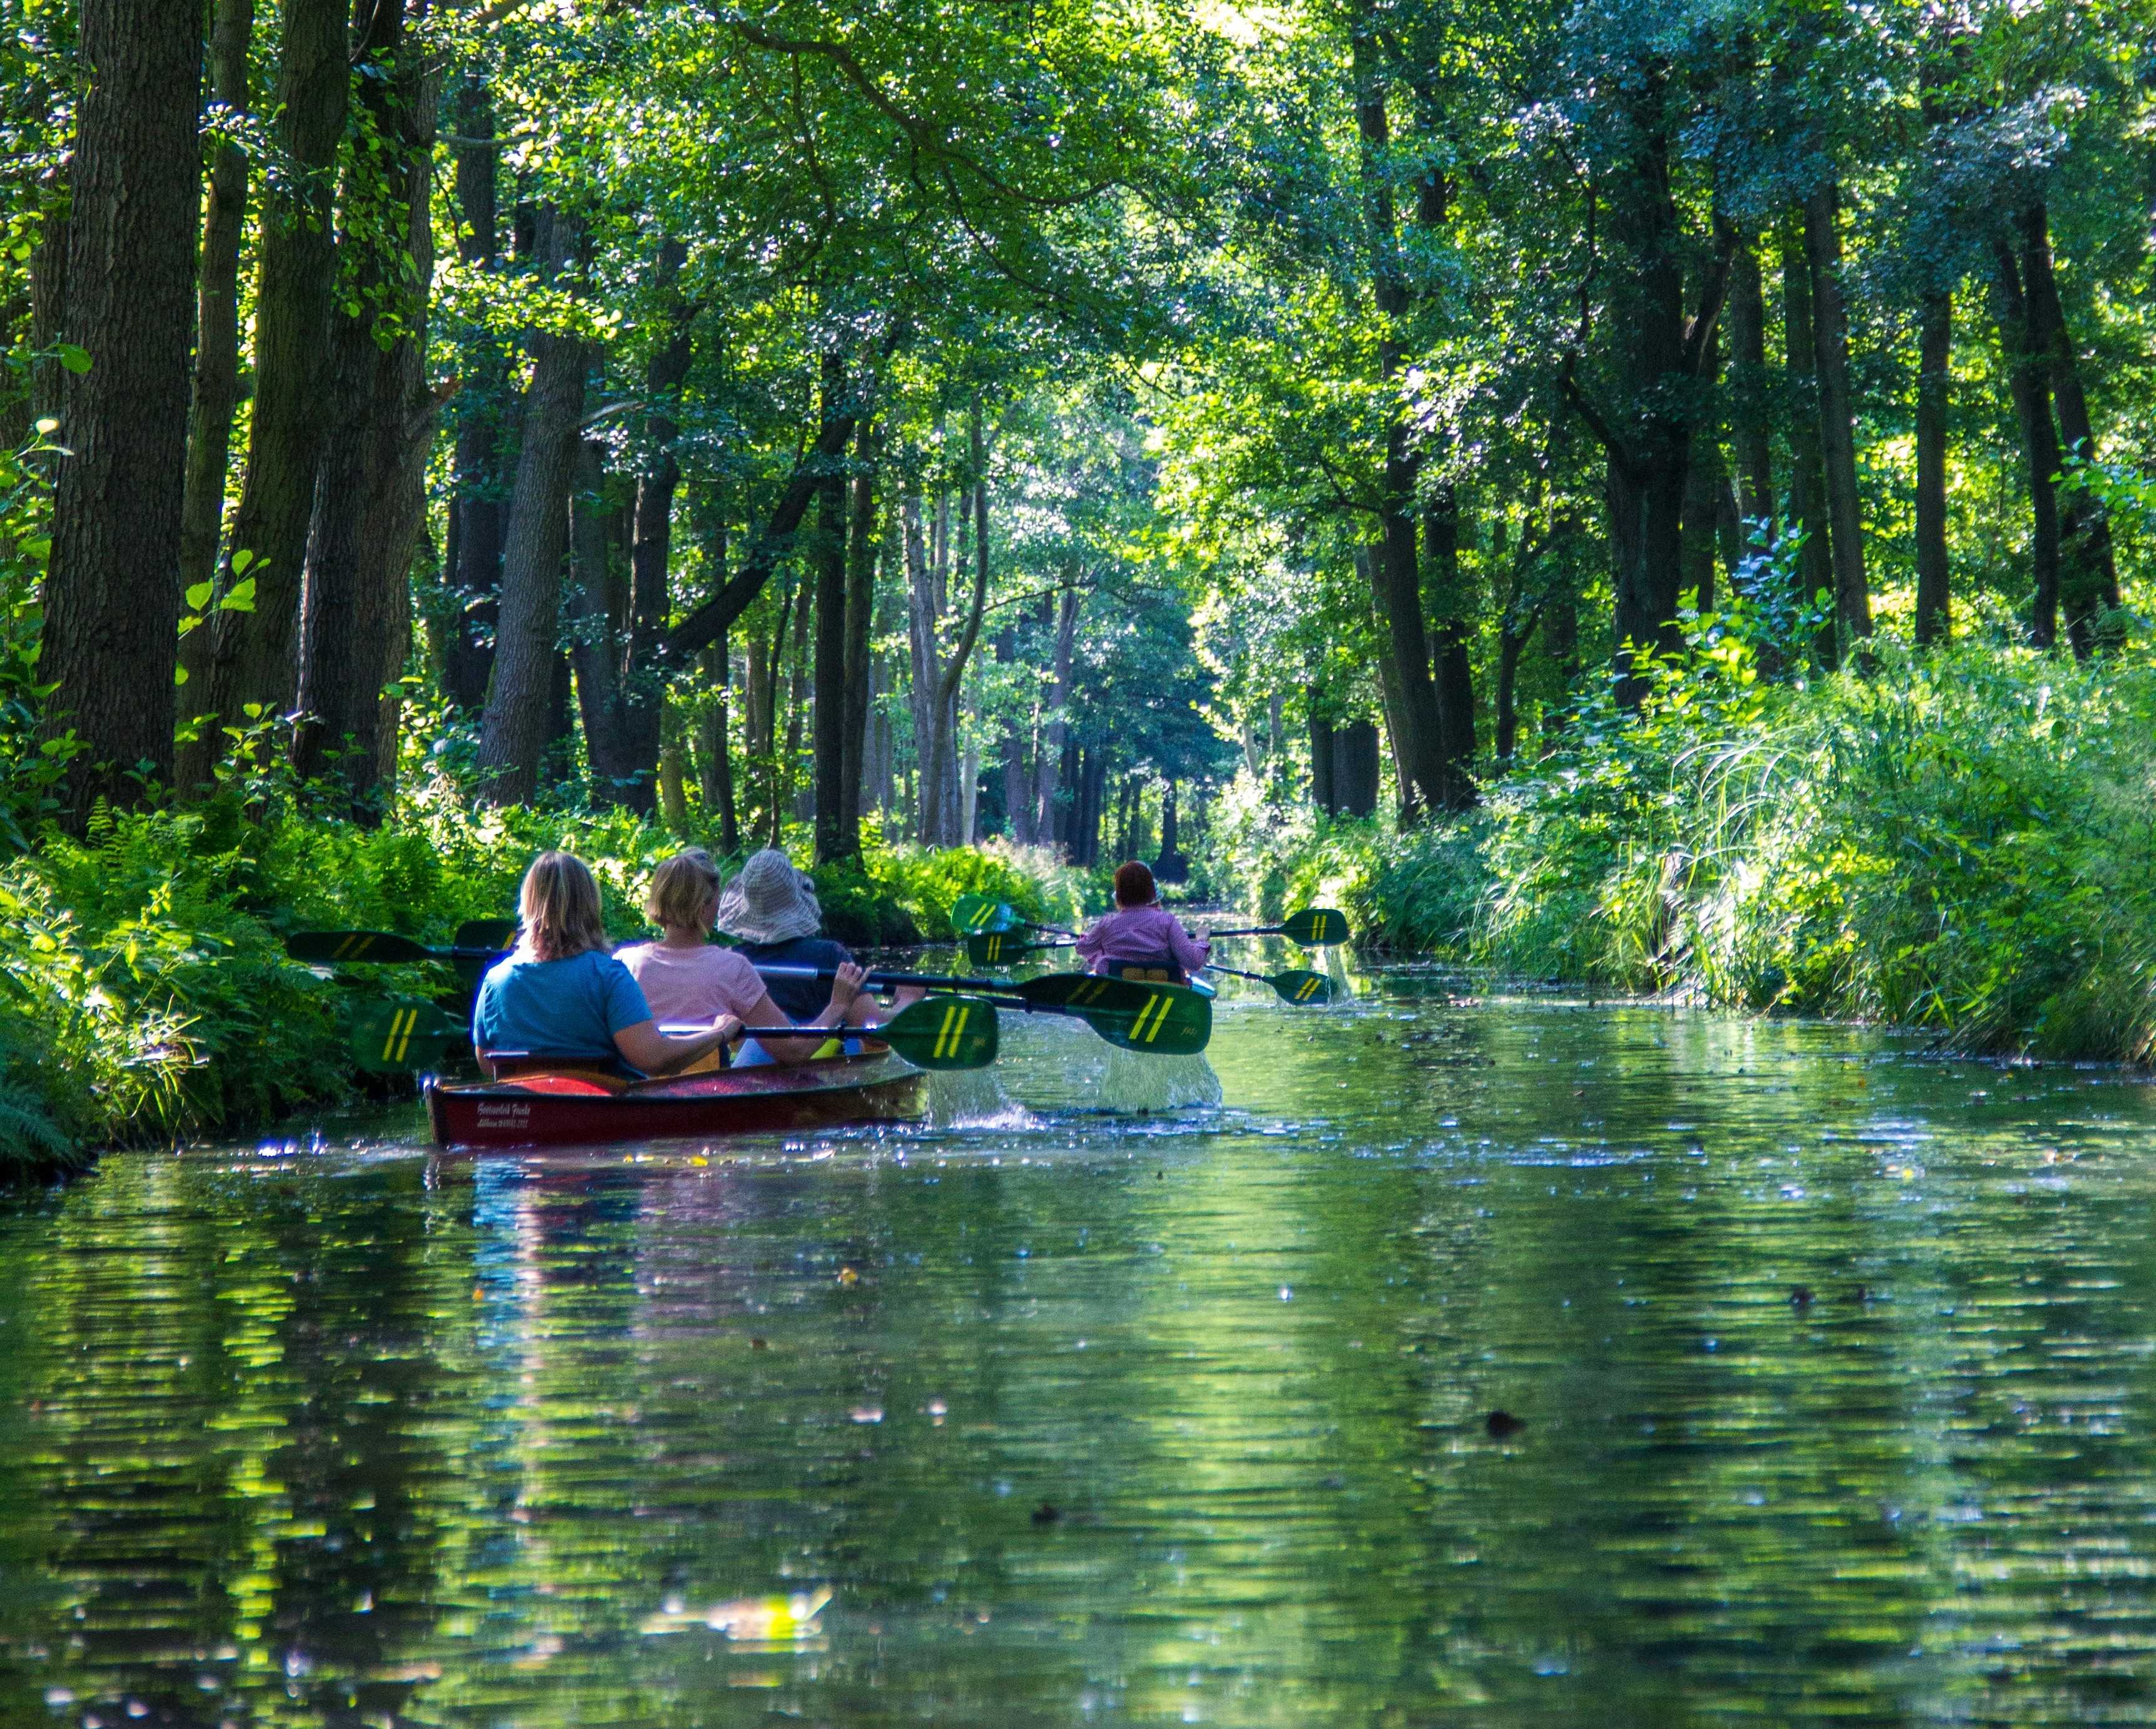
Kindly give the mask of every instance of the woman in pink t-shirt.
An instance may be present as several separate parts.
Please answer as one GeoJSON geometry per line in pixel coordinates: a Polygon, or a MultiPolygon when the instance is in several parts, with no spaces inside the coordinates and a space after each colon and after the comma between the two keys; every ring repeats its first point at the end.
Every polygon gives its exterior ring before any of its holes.
{"type": "MultiPolygon", "coordinates": [[[[697,847],[665,861],[654,874],[646,901],[646,913],[666,932],[663,940],[624,947],[616,955],[641,985],[654,1018],[661,1024],[706,1025],[730,1014],[749,1027],[790,1025],[789,1018],[772,1000],[763,981],[745,956],[708,942],[717,914],[721,875],[707,852],[697,847]]],[[[807,1063],[828,1042],[823,1031],[841,1026],[862,991],[864,970],[848,963],[838,968],[829,1006],[814,1021],[803,1023],[804,1037],[751,1040],[743,1047],[743,1060],[753,1063],[755,1047],[781,1064],[807,1063]]]]}
{"type": "Polygon", "coordinates": [[[1134,970],[1166,975],[1172,982],[1186,985],[1209,959],[1209,944],[1191,937],[1176,918],[1158,904],[1152,873],[1143,862],[1132,862],[1122,865],[1114,876],[1117,911],[1098,921],[1076,941],[1076,953],[1097,974],[1134,970]]]}

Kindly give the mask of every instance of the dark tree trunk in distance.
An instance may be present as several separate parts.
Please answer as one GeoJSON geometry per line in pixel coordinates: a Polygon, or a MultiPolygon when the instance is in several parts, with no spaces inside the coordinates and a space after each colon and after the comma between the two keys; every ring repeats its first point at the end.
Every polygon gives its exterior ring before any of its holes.
{"type": "MultiPolygon", "coordinates": [[[[226,141],[215,147],[212,157],[198,274],[195,359],[188,433],[180,576],[182,594],[215,578],[228,471],[232,425],[239,393],[239,276],[249,168],[245,151],[226,141]]],[[[253,25],[253,0],[218,0],[209,54],[212,97],[234,116],[244,115],[249,106],[249,52],[253,25]]],[[[208,666],[213,634],[206,620],[182,641],[178,654],[192,690],[182,685],[179,702],[182,713],[208,692],[196,679],[208,666]]],[[[187,752],[197,766],[202,753],[187,752]]]]}
{"type": "MultiPolygon", "coordinates": [[[[448,575],[462,606],[446,653],[445,682],[449,696],[462,708],[476,711],[484,706],[493,663],[493,636],[497,617],[506,490],[502,451],[513,409],[504,354],[490,342],[482,351],[459,399],[452,470],[455,491],[451,500],[455,555],[448,575]]],[[[477,71],[467,72],[457,100],[458,141],[454,148],[458,253],[464,263],[492,272],[499,264],[498,150],[490,89],[477,71]]]]}
{"type": "Polygon", "coordinates": [[[435,84],[423,54],[406,50],[404,0],[384,0],[372,10],[359,85],[382,150],[357,154],[345,205],[393,213],[402,234],[343,239],[359,264],[362,316],[336,311],[332,320],[334,431],[324,445],[303,580],[299,705],[304,714],[295,761],[302,775],[321,775],[332,757],[352,813],[364,819],[379,814],[379,784],[393,759],[398,708],[382,692],[401,670],[408,644],[410,567],[424,523],[424,466],[437,409],[424,378],[428,289],[434,265],[430,202],[435,84]],[[402,327],[387,346],[378,340],[373,307],[378,296],[397,308],[402,327]],[[382,254],[384,243],[396,246],[408,275],[382,254]]]}
{"type": "Polygon", "coordinates": [[[2047,358],[2035,342],[2016,254],[2002,240],[1994,248],[1994,292],[1999,327],[2023,444],[2032,510],[2031,558],[2033,575],[2030,624],[2031,640],[2039,648],[2056,645],[2062,563],[2061,538],[2056,481],[2061,461],[2050,399],[2047,358]]]}
{"type": "Polygon", "coordinates": [[[1837,615],[1841,630],[1856,640],[1870,636],[1871,625],[1855,447],[1855,407],[1849,373],[1847,308],[1841,281],[1838,191],[1830,182],[1807,198],[1804,209],[1806,250],[1813,285],[1814,332],[1826,499],[1833,531],[1832,556],[1837,615]]]}
{"type": "Polygon", "coordinates": [[[1747,522],[1774,522],[1777,512],[1773,476],[1770,383],[1765,357],[1765,306],[1761,268],[1754,242],[1747,236],[1739,240],[1732,264],[1730,306],[1731,364],[1728,381],[1731,418],[1738,461],[1739,510],[1747,522]]]}
{"type": "MultiPolygon", "coordinates": [[[[1807,604],[1823,593],[1832,601],[1835,587],[1832,533],[1825,503],[1824,461],[1820,445],[1820,419],[1810,263],[1800,224],[1784,223],[1781,235],[1786,372],[1790,399],[1791,490],[1786,519],[1791,529],[1802,528],[1807,536],[1799,560],[1802,594],[1807,604]]],[[[1816,646],[1823,662],[1831,666],[1837,659],[1838,639],[1830,605],[1816,646]]]]}
{"type": "Polygon", "coordinates": [[[73,728],[85,749],[66,781],[67,814],[79,825],[99,795],[130,805],[141,797],[131,772],[142,764],[156,780],[171,780],[175,709],[174,687],[200,166],[198,131],[205,13],[198,0],[84,0],[77,54],[88,73],[77,115],[64,339],[89,352],[93,364],[64,383],[59,438],[73,454],[60,463],[55,494],[39,678],[59,686],[51,705],[56,729],[73,728]]]}
{"type": "Polygon", "coordinates": [[[1951,291],[1939,288],[1925,293],[1921,305],[1916,414],[1917,487],[1915,502],[1917,582],[1915,639],[1921,646],[1945,642],[1950,635],[1950,569],[1946,534],[1948,419],[1950,404],[1953,312],[1951,291]]]}
{"type": "Polygon", "coordinates": [[[1471,809],[1478,800],[1472,774],[1476,750],[1475,697],[1469,651],[1470,623],[1459,556],[1460,521],[1456,491],[1449,484],[1440,487],[1424,518],[1434,620],[1432,670],[1443,754],[1440,808],[1455,812],[1471,809]]]}
{"type": "MultiPolygon", "coordinates": [[[[568,532],[568,501],[578,457],[588,358],[583,341],[569,335],[535,334],[531,341],[535,366],[523,414],[524,430],[506,539],[495,667],[481,725],[478,761],[489,775],[480,795],[498,805],[527,802],[536,791],[541,755],[547,744],[556,667],[563,660],[557,648],[561,588],[568,532]]],[[[554,275],[564,275],[579,249],[575,221],[548,209],[539,214],[543,250],[554,275]]]]}
{"type": "MultiPolygon", "coordinates": [[[[858,832],[849,841],[844,828],[845,740],[847,717],[846,639],[848,489],[842,465],[834,462],[828,468],[819,491],[817,531],[810,560],[814,585],[814,774],[816,860],[820,864],[858,853],[858,832]]],[[[823,358],[823,415],[827,425],[839,414],[848,389],[843,358],[832,352],[823,358]]]]}
{"type": "Polygon", "coordinates": [[[842,844],[850,843],[851,853],[859,852],[873,671],[870,650],[878,558],[875,482],[880,446],[880,431],[875,422],[864,418],[856,439],[856,471],[850,482],[844,617],[844,693],[839,826],[842,844]]]}
{"type": "MultiPolygon", "coordinates": [[[[2030,343],[2048,358],[2050,386],[2055,401],[2062,461],[2094,461],[2096,450],[2089,409],[2056,282],[2046,204],[2037,199],[2018,213],[2030,343]]],[[[2085,491],[2067,493],[2062,508],[2061,595],[2077,647],[2088,641],[2099,611],[2121,605],[2115,555],[2107,517],[2100,502],[2085,491]]]]}
{"type": "Polygon", "coordinates": [[[318,471],[330,421],[323,405],[331,384],[331,316],[338,260],[332,228],[333,172],[346,120],[350,78],[345,0],[289,0],[283,11],[275,135],[284,157],[275,176],[265,175],[255,309],[254,389],[246,471],[224,562],[228,582],[232,555],[245,550],[256,584],[254,611],[216,614],[203,708],[229,724],[252,702],[275,714],[290,707],[296,692],[301,587],[318,471]]]}

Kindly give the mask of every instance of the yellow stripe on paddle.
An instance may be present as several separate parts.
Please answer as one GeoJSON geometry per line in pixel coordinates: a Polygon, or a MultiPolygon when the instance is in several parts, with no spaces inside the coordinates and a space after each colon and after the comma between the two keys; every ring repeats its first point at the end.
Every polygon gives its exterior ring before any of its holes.
{"type": "Polygon", "coordinates": [[[933,1047],[933,1057],[939,1060],[957,1054],[969,1016],[970,1010],[965,1006],[954,1005],[947,1009],[933,1047]]]}
{"type": "Polygon", "coordinates": [[[1132,1029],[1134,1037],[1142,1038],[1147,1044],[1155,1042],[1163,1026],[1172,1000],[1162,996],[1155,995],[1148,997],[1148,1001],[1137,1016],[1132,1029]],[[1152,1026],[1147,1027],[1148,1016],[1152,1017],[1152,1026]]]}
{"type": "Polygon", "coordinates": [[[393,1011],[382,1052],[382,1058],[385,1063],[398,1063],[403,1060],[418,1019],[418,1011],[415,1007],[393,1011]]]}

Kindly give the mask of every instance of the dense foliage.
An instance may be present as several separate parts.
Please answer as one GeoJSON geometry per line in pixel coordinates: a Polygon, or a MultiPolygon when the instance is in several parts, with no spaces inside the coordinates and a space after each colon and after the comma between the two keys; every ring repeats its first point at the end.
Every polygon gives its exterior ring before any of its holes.
{"type": "Polygon", "coordinates": [[[1527,972],[1914,1021],[1983,1048],[2140,1055],[2149,647],[2143,545],[2150,505],[2148,105],[2156,11],[2143,0],[1359,0],[1262,8],[882,0],[864,6],[563,5],[0,0],[0,884],[8,896],[0,1141],[30,1150],[259,1119],[346,1086],[330,1037],[341,990],[278,960],[279,932],[331,918],[430,930],[501,906],[528,851],[568,835],[599,861],[622,909],[645,862],[685,836],[734,856],[778,839],[815,858],[834,922],[862,939],[905,940],[973,881],[1077,903],[1120,856],[1145,855],[1196,893],[1280,903],[1338,889],[1387,939],[1527,972]]]}

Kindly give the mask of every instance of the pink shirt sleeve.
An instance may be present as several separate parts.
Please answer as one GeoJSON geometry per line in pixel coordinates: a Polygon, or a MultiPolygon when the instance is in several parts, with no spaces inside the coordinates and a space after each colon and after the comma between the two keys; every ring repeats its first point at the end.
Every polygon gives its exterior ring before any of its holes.
{"type": "Polygon", "coordinates": [[[1203,967],[1209,957],[1209,943],[1194,939],[1178,920],[1171,919],[1170,947],[1177,960],[1185,970],[1194,975],[1203,967]]]}

